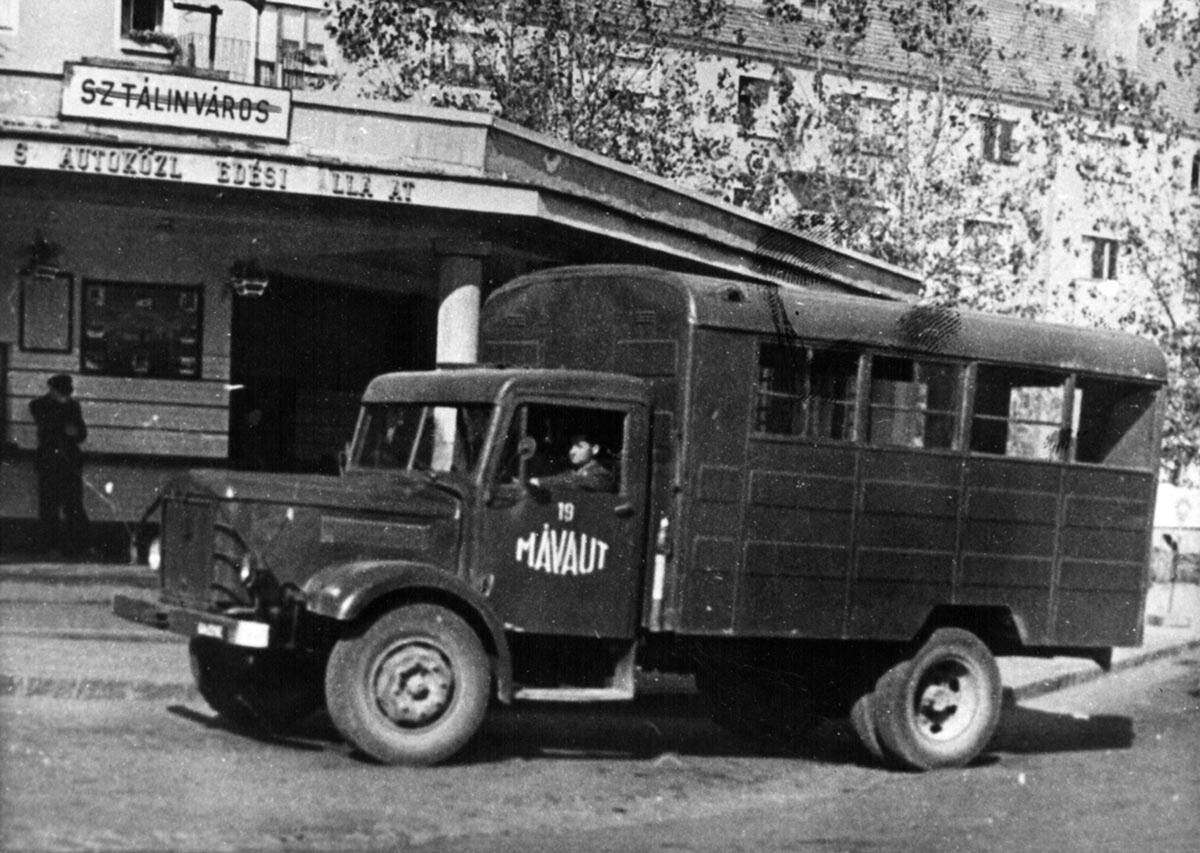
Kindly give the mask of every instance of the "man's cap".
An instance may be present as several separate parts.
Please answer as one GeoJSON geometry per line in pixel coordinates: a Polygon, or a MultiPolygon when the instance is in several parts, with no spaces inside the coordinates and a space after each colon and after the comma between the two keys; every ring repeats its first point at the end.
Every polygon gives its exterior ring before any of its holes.
{"type": "Polygon", "coordinates": [[[59,393],[64,394],[70,394],[73,390],[73,381],[71,376],[66,374],[57,374],[48,379],[47,384],[50,388],[59,393]]]}
{"type": "Polygon", "coordinates": [[[598,444],[587,432],[575,432],[570,434],[569,439],[569,446],[572,446],[577,443],[581,442],[585,442],[589,444],[598,444]]]}

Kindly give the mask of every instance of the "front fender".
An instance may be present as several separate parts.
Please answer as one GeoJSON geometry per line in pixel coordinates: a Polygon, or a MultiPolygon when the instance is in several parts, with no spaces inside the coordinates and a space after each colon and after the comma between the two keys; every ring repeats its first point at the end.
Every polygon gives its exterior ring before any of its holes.
{"type": "Polygon", "coordinates": [[[511,656],[502,622],[484,597],[456,576],[427,564],[402,561],[362,561],[330,566],[316,573],[305,582],[303,589],[308,612],[343,622],[354,620],[381,597],[402,591],[433,592],[439,597],[448,597],[458,604],[466,618],[487,635],[484,639],[496,659],[497,692],[503,701],[509,701],[512,695],[511,656]]]}

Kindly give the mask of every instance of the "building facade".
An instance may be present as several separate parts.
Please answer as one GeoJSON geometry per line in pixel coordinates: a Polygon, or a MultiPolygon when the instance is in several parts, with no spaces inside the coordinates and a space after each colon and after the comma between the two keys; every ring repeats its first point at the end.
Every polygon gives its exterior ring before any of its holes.
{"type": "Polygon", "coordinates": [[[91,520],[126,525],[140,516],[160,481],[182,467],[207,465],[283,471],[331,470],[352,426],[358,393],[374,373],[474,360],[479,307],[487,292],[520,272],[556,264],[605,261],[638,262],[788,286],[799,284],[893,297],[915,292],[920,283],[909,273],[804,237],[722,203],[484,115],[364,102],[310,87],[327,69],[316,2],[190,4],[131,0],[0,0],[0,379],[3,401],[0,519],[35,517],[34,426],[27,406],[54,373],[71,373],[88,425],[84,495],[91,520]]]}

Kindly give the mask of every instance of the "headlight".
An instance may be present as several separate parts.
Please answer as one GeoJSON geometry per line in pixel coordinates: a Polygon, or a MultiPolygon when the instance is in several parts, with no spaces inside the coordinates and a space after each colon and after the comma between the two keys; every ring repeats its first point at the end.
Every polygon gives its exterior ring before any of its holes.
{"type": "Polygon", "coordinates": [[[150,569],[154,571],[160,571],[162,564],[161,537],[155,537],[150,543],[147,549],[147,562],[150,569]]]}
{"type": "Polygon", "coordinates": [[[251,581],[254,575],[254,570],[250,554],[247,553],[242,556],[238,571],[238,577],[240,582],[243,586],[247,586],[251,581]]]}

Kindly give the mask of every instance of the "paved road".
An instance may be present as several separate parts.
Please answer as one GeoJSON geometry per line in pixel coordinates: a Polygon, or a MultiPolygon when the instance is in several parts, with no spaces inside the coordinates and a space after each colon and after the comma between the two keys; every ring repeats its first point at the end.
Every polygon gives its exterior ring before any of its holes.
{"type": "Polygon", "coordinates": [[[791,754],[765,754],[713,728],[687,694],[647,696],[634,705],[607,709],[542,707],[502,713],[491,718],[478,744],[452,766],[426,770],[377,767],[356,759],[319,718],[290,740],[260,740],[221,727],[201,704],[0,698],[0,846],[4,849],[391,849],[412,845],[436,850],[681,849],[1033,849],[1192,850],[1200,833],[1200,654],[1169,659],[1011,708],[991,753],[972,769],[915,775],[871,767],[845,726],[830,724],[791,754]]]}

